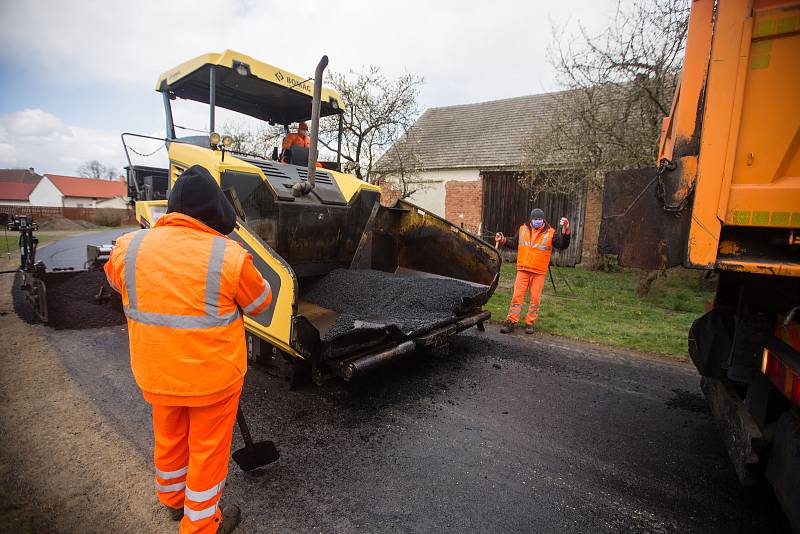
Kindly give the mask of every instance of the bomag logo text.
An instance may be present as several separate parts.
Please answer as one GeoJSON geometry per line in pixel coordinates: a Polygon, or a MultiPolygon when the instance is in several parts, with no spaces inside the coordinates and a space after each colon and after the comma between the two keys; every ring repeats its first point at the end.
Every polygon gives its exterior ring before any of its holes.
{"type": "Polygon", "coordinates": [[[295,88],[299,88],[306,92],[310,92],[313,90],[307,80],[298,80],[288,75],[286,78],[288,84],[295,88]]]}

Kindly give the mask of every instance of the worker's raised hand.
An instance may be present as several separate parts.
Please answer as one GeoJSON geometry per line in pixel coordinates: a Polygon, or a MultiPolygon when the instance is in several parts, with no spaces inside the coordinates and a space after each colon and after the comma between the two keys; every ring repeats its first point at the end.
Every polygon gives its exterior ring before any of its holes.
{"type": "Polygon", "coordinates": [[[567,218],[566,217],[562,217],[559,222],[559,225],[565,229],[566,230],[570,229],[569,228],[569,224],[570,224],[567,218]]]}

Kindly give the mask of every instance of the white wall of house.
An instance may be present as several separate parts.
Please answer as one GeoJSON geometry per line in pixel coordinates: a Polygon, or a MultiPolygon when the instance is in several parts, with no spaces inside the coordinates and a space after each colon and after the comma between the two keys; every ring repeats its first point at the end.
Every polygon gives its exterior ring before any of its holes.
{"type": "Polygon", "coordinates": [[[30,201],[14,200],[0,199],[0,205],[7,206],[25,206],[30,205],[30,201]]]}
{"type": "Polygon", "coordinates": [[[63,207],[76,207],[89,208],[93,207],[97,199],[90,197],[83,197],[63,196],[63,207]]]}
{"type": "Polygon", "coordinates": [[[63,207],[63,196],[60,190],[45,176],[38,183],[29,196],[30,205],[37,206],[63,207]]]}
{"type": "Polygon", "coordinates": [[[105,208],[124,209],[128,208],[128,203],[126,199],[122,197],[114,197],[109,199],[100,199],[95,202],[94,207],[99,208],[105,208]]]}
{"type": "Polygon", "coordinates": [[[445,201],[446,193],[445,184],[449,181],[455,180],[460,181],[477,181],[480,176],[480,170],[476,168],[470,169],[442,169],[421,171],[415,179],[412,187],[420,189],[406,199],[441,217],[445,217],[445,201]]]}

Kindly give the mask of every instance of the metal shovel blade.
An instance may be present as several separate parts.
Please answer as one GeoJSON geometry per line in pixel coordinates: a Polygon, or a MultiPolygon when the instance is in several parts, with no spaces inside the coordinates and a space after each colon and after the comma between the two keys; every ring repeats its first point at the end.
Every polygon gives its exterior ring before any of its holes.
{"type": "Polygon", "coordinates": [[[243,471],[250,471],[264,466],[279,460],[279,453],[273,441],[261,441],[232,452],[232,458],[243,471]]]}

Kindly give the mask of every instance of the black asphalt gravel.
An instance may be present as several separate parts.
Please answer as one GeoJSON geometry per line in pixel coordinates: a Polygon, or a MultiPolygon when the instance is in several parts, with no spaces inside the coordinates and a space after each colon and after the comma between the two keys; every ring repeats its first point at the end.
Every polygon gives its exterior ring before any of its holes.
{"type": "MultiPolygon", "coordinates": [[[[232,463],[222,502],[238,503],[244,514],[241,532],[422,532],[720,532],[785,532],[787,528],[769,495],[741,489],[701,396],[695,370],[683,365],[617,353],[541,335],[503,336],[492,326],[483,334],[473,329],[452,338],[449,355],[416,355],[349,385],[339,381],[291,392],[285,382],[251,366],[241,401],[256,439],[274,439],[282,455],[279,462],[254,473],[244,474],[232,463]]],[[[59,348],[66,367],[96,405],[145,460],[151,459],[152,435],[149,407],[142,399],[130,373],[125,325],[98,329],[50,331],[51,343],[59,348]]],[[[235,431],[234,448],[243,446],[235,431]]]]}
{"type": "Polygon", "coordinates": [[[356,327],[358,321],[386,325],[394,325],[406,332],[411,332],[423,326],[455,316],[462,304],[462,298],[476,296],[487,289],[450,279],[421,277],[412,275],[371,270],[353,270],[337,269],[313,283],[303,295],[303,299],[319,306],[333,310],[339,314],[332,328],[323,336],[323,340],[329,340],[356,327]]]}
{"type": "Polygon", "coordinates": [[[96,328],[113,325],[124,324],[126,320],[122,307],[121,296],[110,288],[103,270],[86,271],[45,274],[47,304],[48,308],[48,325],[57,329],[75,329],[96,328]]]}
{"type": "MultiPolygon", "coordinates": [[[[100,245],[110,243],[124,233],[131,232],[131,227],[112,230],[87,233],[48,244],[37,251],[36,260],[44,262],[46,269],[45,280],[47,306],[50,326],[57,329],[76,329],[95,328],[126,323],[119,294],[110,289],[103,270],[85,271],[87,257],[85,248],[90,244],[100,245]]],[[[21,278],[18,274],[14,285],[15,293],[15,307],[19,315],[29,322],[39,321],[29,310],[19,289],[21,278]]]]}

